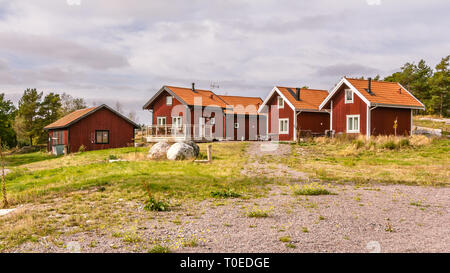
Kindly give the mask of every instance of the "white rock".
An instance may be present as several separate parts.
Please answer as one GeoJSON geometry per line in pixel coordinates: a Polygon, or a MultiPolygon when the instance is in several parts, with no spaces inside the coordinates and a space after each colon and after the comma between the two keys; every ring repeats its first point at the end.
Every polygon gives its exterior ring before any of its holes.
{"type": "Polygon", "coordinates": [[[167,158],[170,160],[180,160],[194,158],[195,156],[194,148],[191,146],[185,143],[176,143],[171,146],[167,152],[167,158]]]}
{"type": "Polygon", "coordinates": [[[158,142],[151,147],[147,156],[148,158],[153,159],[165,159],[166,157],[167,151],[169,150],[170,146],[167,142],[158,142]]]}

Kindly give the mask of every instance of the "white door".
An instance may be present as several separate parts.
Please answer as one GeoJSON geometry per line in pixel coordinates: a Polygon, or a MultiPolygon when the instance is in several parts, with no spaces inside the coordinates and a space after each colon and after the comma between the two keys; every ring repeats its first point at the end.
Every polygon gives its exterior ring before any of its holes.
{"type": "Polygon", "coordinates": [[[205,137],[205,118],[203,117],[199,117],[199,124],[198,122],[199,128],[199,137],[201,138],[205,137]]]}

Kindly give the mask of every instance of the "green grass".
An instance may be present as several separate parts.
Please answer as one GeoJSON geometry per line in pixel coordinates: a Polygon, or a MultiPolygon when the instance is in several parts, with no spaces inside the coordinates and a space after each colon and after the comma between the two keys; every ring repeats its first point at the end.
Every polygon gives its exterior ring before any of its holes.
{"type": "Polygon", "coordinates": [[[301,186],[297,185],[296,184],[293,188],[293,193],[296,195],[328,195],[332,193],[326,189],[325,188],[324,186],[320,185],[317,183],[312,183],[310,184],[306,184],[301,186]]]}
{"type": "Polygon", "coordinates": [[[14,167],[29,164],[31,163],[43,161],[51,159],[56,157],[44,152],[33,152],[35,153],[19,154],[6,156],[5,159],[7,167],[14,167]]]}
{"type": "Polygon", "coordinates": [[[439,122],[428,120],[419,119],[419,117],[414,117],[413,121],[413,125],[423,127],[425,127],[437,129],[442,129],[443,131],[450,132],[450,124],[448,125],[444,122],[439,122]]]}
{"type": "Polygon", "coordinates": [[[212,192],[231,194],[237,198],[236,192],[229,192],[230,187],[240,192],[261,193],[261,187],[268,181],[264,179],[250,178],[241,175],[240,171],[245,160],[241,146],[248,145],[245,143],[225,143],[214,146],[217,158],[213,163],[206,165],[193,164],[189,161],[161,161],[139,160],[144,158],[148,148],[140,148],[136,156],[138,161],[132,160],[135,155],[135,148],[128,148],[87,152],[49,160],[42,162],[36,162],[12,169],[11,173],[7,175],[6,184],[9,195],[13,203],[21,203],[34,200],[50,194],[57,194],[88,189],[94,187],[112,187],[142,192],[144,183],[152,193],[160,193],[167,197],[204,199],[210,197],[212,192]],[[124,159],[130,158],[130,161],[125,161],[109,163],[108,159],[111,154],[124,159]]]}
{"type": "Polygon", "coordinates": [[[406,141],[400,141],[398,147],[380,147],[376,149],[359,149],[352,143],[324,143],[302,147],[302,154],[296,149],[292,149],[290,156],[281,162],[295,169],[308,173],[311,177],[315,177],[324,181],[337,182],[348,182],[365,183],[369,182],[396,183],[418,185],[448,185],[450,181],[450,139],[435,139],[429,144],[417,147],[407,145],[406,141]]]}

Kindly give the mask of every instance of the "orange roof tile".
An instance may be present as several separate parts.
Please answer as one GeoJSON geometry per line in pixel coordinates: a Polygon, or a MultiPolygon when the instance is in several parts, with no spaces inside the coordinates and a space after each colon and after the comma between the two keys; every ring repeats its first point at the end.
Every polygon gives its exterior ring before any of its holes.
{"type": "Polygon", "coordinates": [[[349,78],[345,78],[368,100],[372,103],[376,103],[394,105],[405,106],[424,107],[419,101],[403,88],[400,84],[396,82],[392,82],[376,81],[372,80],[371,85],[371,90],[373,95],[369,94],[366,90],[368,87],[368,80],[355,79],[349,78]]]}
{"type": "Polygon", "coordinates": [[[177,96],[183,100],[186,104],[191,105],[196,105],[195,99],[201,99],[201,106],[217,106],[223,108],[227,107],[226,106],[225,102],[212,92],[213,91],[196,89],[196,93],[190,88],[177,87],[173,86],[164,86],[171,90],[177,96]]]}
{"type": "Polygon", "coordinates": [[[65,127],[74,121],[84,116],[90,112],[96,109],[101,106],[96,106],[98,107],[84,108],[86,109],[77,110],[67,115],[48,125],[43,128],[45,129],[57,128],[61,128],[65,127]]]}
{"type": "Polygon", "coordinates": [[[296,100],[296,99],[287,89],[290,88],[295,94],[296,88],[294,87],[283,87],[277,86],[277,88],[289,101],[296,109],[315,110],[319,110],[319,106],[328,95],[329,94],[327,90],[308,89],[302,88],[300,90],[300,100],[296,100]]]}
{"type": "Polygon", "coordinates": [[[258,109],[262,103],[263,102],[261,98],[257,97],[232,96],[218,95],[221,99],[225,101],[227,105],[230,105],[234,108],[225,110],[226,115],[227,114],[244,114],[257,115],[258,113],[258,109]]]}

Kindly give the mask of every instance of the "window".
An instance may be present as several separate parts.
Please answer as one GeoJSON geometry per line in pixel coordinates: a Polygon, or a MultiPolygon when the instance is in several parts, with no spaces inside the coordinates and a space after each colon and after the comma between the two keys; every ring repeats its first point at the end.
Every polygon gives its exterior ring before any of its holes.
{"type": "Polygon", "coordinates": [[[210,119],[210,124],[213,125],[215,124],[215,118],[213,117],[211,118],[210,119]]]}
{"type": "Polygon", "coordinates": [[[239,123],[234,123],[234,128],[237,129],[239,128],[239,123]]]}
{"type": "Polygon", "coordinates": [[[157,125],[160,126],[165,126],[166,124],[166,117],[157,117],[157,125]]]}
{"type": "Polygon", "coordinates": [[[278,108],[284,108],[284,101],[282,97],[280,96],[278,96],[277,101],[278,108]]]}
{"type": "Polygon", "coordinates": [[[287,119],[279,119],[279,134],[288,134],[289,132],[289,119],[285,118],[287,119]]]}
{"type": "Polygon", "coordinates": [[[353,103],[353,91],[350,89],[345,89],[345,103],[353,103]]]}
{"type": "Polygon", "coordinates": [[[96,144],[108,144],[109,142],[109,131],[107,130],[96,130],[96,144]]]}
{"type": "Polygon", "coordinates": [[[359,133],[360,131],[360,116],[358,115],[347,115],[347,133],[359,133]]]}
{"type": "Polygon", "coordinates": [[[172,126],[174,127],[181,128],[182,126],[182,117],[172,117],[172,126]]]}
{"type": "Polygon", "coordinates": [[[52,135],[52,145],[63,145],[64,143],[64,131],[54,131],[52,135]]]}
{"type": "Polygon", "coordinates": [[[166,105],[172,105],[173,99],[173,97],[171,96],[167,96],[166,99],[166,105]]]}

